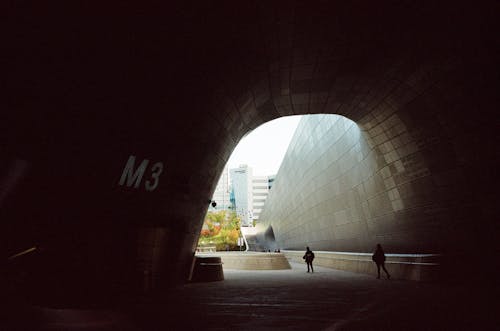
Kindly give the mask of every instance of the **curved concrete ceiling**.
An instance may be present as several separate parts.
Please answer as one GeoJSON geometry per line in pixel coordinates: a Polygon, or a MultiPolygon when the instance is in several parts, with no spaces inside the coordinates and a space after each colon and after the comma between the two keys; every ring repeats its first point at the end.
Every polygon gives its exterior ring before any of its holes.
{"type": "MultiPolygon", "coordinates": [[[[207,204],[223,166],[242,135],[268,120],[292,114],[333,113],[348,117],[367,130],[382,128],[395,112],[418,140],[429,145],[445,136],[447,142],[427,151],[432,154],[453,155],[455,164],[469,174],[462,179],[471,199],[463,202],[482,220],[497,216],[495,178],[498,159],[495,130],[490,130],[498,99],[498,72],[494,50],[497,4],[480,5],[470,8],[461,5],[425,4],[415,1],[368,4],[362,1],[338,2],[318,2],[283,1],[269,2],[165,3],[149,5],[128,1],[95,5],[21,3],[9,5],[5,19],[11,33],[5,39],[6,50],[2,55],[5,70],[2,104],[3,180],[10,183],[15,173],[16,183],[3,197],[1,213],[5,223],[2,241],[4,256],[34,244],[44,246],[53,266],[71,259],[68,275],[86,270],[103,284],[119,278],[126,282],[149,269],[165,282],[186,277],[207,204]],[[106,272],[94,273],[106,264],[106,272]],[[23,172],[17,168],[24,161],[23,172]]],[[[493,223],[482,221],[485,230],[474,228],[481,234],[496,233],[493,223]]]]}

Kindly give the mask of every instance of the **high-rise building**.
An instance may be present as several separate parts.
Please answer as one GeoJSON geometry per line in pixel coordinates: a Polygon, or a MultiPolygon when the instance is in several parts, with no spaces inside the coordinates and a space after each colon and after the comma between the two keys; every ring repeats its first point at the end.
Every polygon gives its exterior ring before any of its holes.
{"type": "Polygon", "coordinates": [[[253,211],[252,188],[252,181],[253,175],[252,168],[245,164],[234,169],[230,169],[231,187],[234,197],[235,211],[241,218],[243,226],[247,226],[252,225],[253,219],[253,211]]]}
{"type": "Polygon", "coordinates": [[[256,176],[252,178],[252,190],[253,212],[253,220],[258,220],[263,207],[269,193],[269,176],[256,176]]]}
{"type": "Polygon", "coordinates": [[[258,220],[258,219],[269,193],[269,190],[274,180],[274,176],[253,176],[252,168],[247,165],[240,165],[240,168],[230,169],[231,184],[231,190],[234,197],[234,201],[236,213],[241,217],[243,226],[253,226],[254,220],[258,220]]]}
{"type": "Polygon", "coordinates": [[[214,208],[211,203],[208,211],[214,211],[225,210],[230,209],[231,205],[230,196],[229,180],[228,167],[226,166],[223,171],[220,177],[212,198],[212,201],[216,202],[216,206],[214,208]]]}

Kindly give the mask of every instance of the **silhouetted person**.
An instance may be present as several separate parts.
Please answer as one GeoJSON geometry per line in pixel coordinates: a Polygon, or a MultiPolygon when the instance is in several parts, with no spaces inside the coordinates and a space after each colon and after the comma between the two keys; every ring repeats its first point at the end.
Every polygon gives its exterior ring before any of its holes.
{"type": "Polygon", "coordinates": [[[376,249],[373,255],[372,256],[372,260],[376,263],[378,275],[377,278],[378,280],[380,277],[380,267],[382,267],[382,268],[387,275],[387,278],[390,279],[390,276],[388,272],[385,267],[385,261],[386,259],[385,254],[380,244],[377,244],[376,249]]]}
{"type": "Polygon", "coordinates": [[[309,247],[306,247],[306,251],[304,256],[303,257],[307,265],[307,272],[314,272],[312,263],[314,259],[315,255],[314,254],[310,249],[309,247]]]}

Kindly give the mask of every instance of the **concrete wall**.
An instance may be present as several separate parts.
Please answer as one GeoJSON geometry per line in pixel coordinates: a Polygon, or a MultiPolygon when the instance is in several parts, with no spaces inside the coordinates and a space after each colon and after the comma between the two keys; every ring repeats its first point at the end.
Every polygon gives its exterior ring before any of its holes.
{"type": "Polygon", "coordinates": [[[279,270],[292,269],[288,261],[282,253],[264,253],[246,252],[242,253],[234,252],[217,252],[216,254],[198,253],[197,256],[220,256],[222,260],[224,269],[251,270],[279,270]]]}
{"type": "MultiPolygon", "coordinates": [[[[399,279],[419,281],[432,281],[441,279],[441,273],[440,256],[433,254],[386,254],[386,259],[385,266],[392,279],[399,279]]],[[[313,266],[319,266],[360,273],[377,276],[377,269],[376,264],[371,260],[372,253],[337,252],[315,251],[315,258],[313,262],[313,266]]],[[[291,261],[305,264],[303,259],[304,251],[299,251],[285,250],[281,252],[291,261]]],[[[381,269],[381,277],[386,278],[385,272],[381,269]]]]}

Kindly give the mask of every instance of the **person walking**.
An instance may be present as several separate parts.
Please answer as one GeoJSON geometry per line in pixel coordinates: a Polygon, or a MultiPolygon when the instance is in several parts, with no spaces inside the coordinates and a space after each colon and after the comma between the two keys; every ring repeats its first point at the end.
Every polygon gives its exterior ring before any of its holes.
{"type": "Polygon", "coordinates": [[[315,257],[314,253],[311,251],[309,247],[306,247],[306,251],[303,257],[307,265],[307,272],[309,273],[310,271],[313,272],[313,267],[312,263],[315,257]]]}
{"type": "Polygon", "coordinates": [[[372,260],[376,263],[377,267],[377,272],[378,274],[377,279],[380,279],[380,269],[382,266],[382,268],[386,274],[388,279],[390,279],[390,275],[386,269],[385,267],[385,263],[386,257],[381,245],[377,243],[376,249],[373,255],[372,256],[372,260]]]}

